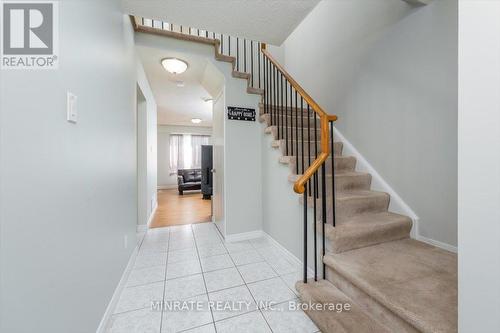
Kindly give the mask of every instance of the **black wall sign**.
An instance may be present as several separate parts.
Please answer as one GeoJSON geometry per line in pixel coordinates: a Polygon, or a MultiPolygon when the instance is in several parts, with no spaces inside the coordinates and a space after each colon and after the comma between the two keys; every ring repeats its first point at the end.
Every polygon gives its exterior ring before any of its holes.
{"type": "Polygon", "coordinates": [[[246,108],[234,107],[227,107],[228,111],[228,120],[232,120],[255,121],[256,114],[255,109],[246,108]]]}

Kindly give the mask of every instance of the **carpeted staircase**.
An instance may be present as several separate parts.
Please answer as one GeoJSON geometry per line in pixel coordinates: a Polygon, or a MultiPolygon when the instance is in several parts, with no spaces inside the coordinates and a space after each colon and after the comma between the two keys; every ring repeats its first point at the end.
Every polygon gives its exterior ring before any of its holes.
{"type": "MultiPolygon", "coordinates": [[[[307,303],[323,305],[323,309],[311,308],[305,311],[323,332],[347,333],[382,332],[457,332],[457,258],[455,254],[409,238],[412,222],[410,218],[388,211],[390,197],[387,193],[371,191],[371,174],[356,172],[356,157],[342,155],[343,144],[337,141],[334,145],[334,156],[326,160],[326,178],[335,177],[335,192],[336,228],[332,226],[332,205],[327,205],[325,234],[327,238],[326,255],[321,259],[326,267],[326,280],[309,280],[307,284],[299,281],[296,286],[302,300],[307,303]],[[339,311],[328,309],[331,304],[348,304],[350,308],[339,311]],[[336,175],[330,172],[333,162],[336,175]]],[[[214,46],[216,60],[231,63],[233,70],[233,77],[248,80],[247,93],[262,95],[264,90],[252,86],[252,74],[239,72],[235,67],[237,58],[220,53],[220,40],[178,33],[141,25],[136,18],[130,17],[136,31],[214,46]]],[[[274,138],[272,147],[281,151],[280,163],[288,164],[290,171],[291,192],[293,183],[298,178],[296,166],[297,156],[287,156],[285,140],[277,140],[278,132],[276,126],[271,126],[270,113],[264,114],[262,104],[260,121],[267,124],[266,133],[274,138]]],[[[284,132],[289,134],[319,126],[300,109],[289,110],[284,132]]],[[[320,138],[320,130],[309,131],[303,147],[301,142],[292,141],[295,154],[301,157],[303,150],[309,165],[315,158],[315,147],[320,138]]],[[[321,203],[317,202],[316,223],[322,224],[321,203]]],[[[326,188],[326,200],[332,202],[332,188],[326,188]]],[[[313,202],[309,196],[307,205],[313,210],[313,202]]]]}
{"type": "MultiPolygon", "coordinates": [[[[335,156],[326,161],[326,179],[331,181],[331,162],[335,167],[335,197],[336,227],[332,226],[332,205],[328,205],[325,233],[327,238],[326,255],[322,260],[326,266],[326,280],[310,281],[306,284],[300,281],[295,285],[303,301],[318,304],[350,303],[351,310],[338,312],[324,309],[313,309],[305,311],[323,332],[457,332],[457,258],[455,254],[409,238],[413,222],[409,217],[388,211],[390,194],[371,190],[371,174],[356,171],[356,157],[342,155],[342,142],[336,142],[334,148],[335,156]]],[[[273,137],[272,147],[281,151],[280,163],[288,164],[290,169],[289,181],[293,183],[298,177],[296,167],[296,156],[286,156],[285,140],[277,140],[278,128],[271,125],[270,115],[264,113],[264,105],[261,105],[260,121],[267,125],[265,132],[273,137]]],[[[306,113],[295,109],[288,120],[288,126],[282,131],[290,133],[315,126],[314,118],[308,118],[306,113]],[[297,111],[299,121],[295,121],[297,111]]],[[[312,131],[313,135],[302,144],[291,143],[298,147],[298,156],[302,157],[302,149],[307,159],[314,160],[315,146],[320,137],[318,131],[312,131]]],[[[322,217],[321,204],[318,202],[316,216],[320,227],[322,217]]],[[[327,187],[325,199],[332,203],[332,189],[327,187]]],[[[308,197],[308,206],[313,210],[313,197],[308,197]]],[[[303,204],[304,198],[300,196],[299,201],[303,204]]]]}

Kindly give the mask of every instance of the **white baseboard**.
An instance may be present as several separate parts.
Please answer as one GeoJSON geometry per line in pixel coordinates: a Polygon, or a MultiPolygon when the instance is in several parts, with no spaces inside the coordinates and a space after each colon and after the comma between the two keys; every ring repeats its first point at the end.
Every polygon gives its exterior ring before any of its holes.
{"type": "Polygon", "coordinates": [[[416,239],[420,241],[437,247],[451,252],[456,253],[458,252],[458,248],[455,246],[442,242],[432,239],[419,235],[418,234],[416,239]]]}
{"type": "Polygon", "coordinates": [[[155,214],[158,207],[158,203],[156,200],[156,202],[146,224],[143,224],[137,225],[137,232],[146,232],[149,228],[153,220],[155,214]]]}
{"type": "Polygon", "coordinates": [[[105,333],[110,319],[117,304],[119,300],[121,293],[125,287],[129,275],[133,268],[139,249],[142,240],[137,242],[137,243],[130,257],[126,267],[117,286],[107,307],[99,325],[95,333],[105,333]]]}
{"type": "Polygon", "coordinates": [[[174,184],[170,185],[158,185],[157,188],[159,190],[178,189],[178,185],[174,184]]]}
{"type": "Polygon", "coordinates": [[[149,228],[152,222],[158,207],[158,201],[156,201],[154,206],[150,215],[147,223],[147,227],[149,228]]]}
{"type": "MultiPolygon", "coordinates": [[[[263,231],[262,230],[262,234],[284,253],[286,258],[288,261],[297,265],[301,266],[303,265],[303,261],[301,260],[292,253],[282,245],[270,235],[263,231]]],[[[308,276],[314,276],[314,271],[312,268],[308,267],[308,276]]]]}
{"type": "Polygon", "coordinates": [[[413,220],[413,226],[411,232],[411,238],[418,238],[418,229],[419,217],[388,183],[382,177],[368,161],[364,157],[342,134],[336,127],[334,136],[340,140],[343,144],[343,154],[355,157],[357,161],[356,168],[359,171],[370,173],[372,177],[372,189],[382,191],[387,193],[391,196],[389,210],[393,212],[408,216],[413,220]]]}
{"type": "Polygon", "coordinates": [[[242,233],[227,235],[226,234],[225,241],[228,242],[235,242],[247,240],[252,239],[259,238],[264,236],[264,232],[261,230],[257,230],[253,231],[242,233]]]}
{"type": "Polygon", "coordinates": [[[140,225],[137,225],[137,233],[139,233],[146,232],[148,229],[148,225],[144,224],[140,225]]]}

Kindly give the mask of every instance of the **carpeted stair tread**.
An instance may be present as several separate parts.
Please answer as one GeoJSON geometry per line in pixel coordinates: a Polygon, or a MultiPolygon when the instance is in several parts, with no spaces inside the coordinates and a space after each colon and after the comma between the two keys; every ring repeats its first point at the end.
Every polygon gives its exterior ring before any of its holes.
{"type": "Polygon", "coordinates": [[[325,233],[330,245],[329,250],[334,253],[338,253],[391,241],[407,238],[409,237],[412,225],[411,219],[406,216],[389,212],[384,212],[380,213],[375,213],[361,214],[350,218],[346,221],[333,227],[331,223],[325,226],[325,233]]]}
{"type": "MultiPolygon", "coordinates": [[[[361,214],[386,212],[388,209],[390,197],[387,193],[383,192],[368,190],[353,190],[351,191],[340,191],[336,192],[335,202],[336,222],[340,225],[345,222],[354,217],[361,214]]],[[[321,208],[322,196],[320,195],[316,200],[317,214],[317,218],[321,219],[323,214],[321,208]]],[[[331,204],[327,204],[327,214],[326,219],[327,223],[331,223],[333,220],[333,210],[331,204]]],[[[314,198],[309,196],[308,197],[308,207],[314,207],[314,198]]],[[[332,197],[327,194],[326,199],[327,203],[332,203],[332,197]]],[[[299,198],[299,202],[303,205],[303,194],[299,198]]]]}
{"type": "Polygon", "coordinates": [[[390,331],[380,324],[365,314],[363,310],[343,293],[329,282],[324,280],[315,281],[311,279],[306,284],[301,281],[296,283],[296,288],[299,293],[301,300],[305,303],[314,305],[317,304],[322,305],[335,304],[349,304],[351,308],[347,311],[344,310],[340,312],[322,309],[312,308],[307,308],[305,312],[316,324],[324,333],[332,332],[337,333],[389,333],[390,331]]]}
{"type": "Polygon", "coordinates": [[[343,277],[370,297],[410,324],[420,332],[457,332],[457,258],[455,254],[412,239],[404,239],[362,248],[338,254],[328,253],[324,258],[324,263],[331,269],[343,277]]]}
{"type": "MultiPolygon", "coordinates": [[[[352,156],[344,156],[340,155],[334,157],[334,162],[335,172],[354,171],[356,166],[356,158],[352,156]]],[[[289,164],[291,174],[296,174],[296,169],[297,165],[295,156],[281,156],[279,159],[280,163],[285,164],[289,164]]],[[[326,170],[331,170],[332,166],[332,159],[330,156],[325,162],[326,166],[326,170]]],[[[305,156],[305,160],[308,164],[309,159],[314,162],[315,156],[305,156]]],[[[299,169],[301,169],[301,163],[299,163],[299,169]]],[[[298,161],[301,162],[301,156],[298,161]]]]}

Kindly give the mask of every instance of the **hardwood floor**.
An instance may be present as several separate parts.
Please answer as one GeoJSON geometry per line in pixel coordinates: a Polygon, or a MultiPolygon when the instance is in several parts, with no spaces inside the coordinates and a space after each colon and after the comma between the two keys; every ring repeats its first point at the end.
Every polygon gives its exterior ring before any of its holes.
{"type": "Polygon", "coordinates": [[[202,196],[201,192],[186,192],[181,196],[175,188],[171,190],[158,190],[158,207],[152,222],[151,224],[151,228],[163,227],[167,226],[206,222],[211,222],[211,200],[202,200],[202,196]]]}

